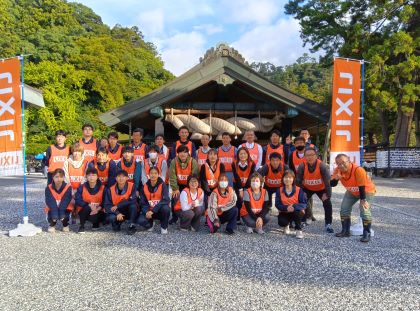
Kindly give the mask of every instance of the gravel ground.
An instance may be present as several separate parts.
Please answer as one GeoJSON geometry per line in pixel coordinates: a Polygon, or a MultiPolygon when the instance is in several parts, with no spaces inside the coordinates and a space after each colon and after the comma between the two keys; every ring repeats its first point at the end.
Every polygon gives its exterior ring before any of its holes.
{"type": "MultiPolygon", "coordinates": [[[[374,213],[375,236],[369,244],[361,244],[356,237],[341,239],[323,233],[323,212],[319,200],[315,199],[315,217],[319,220],[308,226],[303,241],[293,237],[270,233],[263,236],[245,234],[242,226],[234,237],[221,234],[212,236],[204,230],[198,233],[181,233],[172,226],[168,236],[161,236],[156,228],[154,233],[139,232],[135,235],[115,234],[108,228],[80,235],[73,233],[43,233],[31,238],[11,238],[0,234],[0,283],[0,310],[300,310],[420,310],[420,267],[419,237],[420,211],[420,179],[383,179],[377,178],[378,193],[374,213]]],[[[12,229],[20,221],[22,205],[20,180],[3,177],[0,181],[0,231],[12,229]]],[[[30,220],[46,228],[42,207],[45,179],[29,177],[28,202],[30,210],[30,220]]],[[[334,192],[334,229],[339,230],[339,204],[344,188],[336,188],[334,192]]],[[[272,218],[271,228],[277,228],[276,219],[272,218]]]]}

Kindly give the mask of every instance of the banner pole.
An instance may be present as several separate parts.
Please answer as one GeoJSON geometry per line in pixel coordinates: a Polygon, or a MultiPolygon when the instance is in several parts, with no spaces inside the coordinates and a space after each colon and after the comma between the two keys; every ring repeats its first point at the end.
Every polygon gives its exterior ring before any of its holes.
{"type": "Polygon", "coordinates": [[[360,145],[360,164],[362,167],[363,162],[364,152],[364,99],[365,89],[364,85],[365,75],[365,61],[361,59],[361,112],[360,116],[361,124],[360,123],[361,128],[360,145]]]}
{"type": "Polygon", "coordinates": [[[22,121],[22,148],[23,162],[24,186],[24,223],[28,223],[27,195],[27,179],[26,172],[27,174],[26,167],[26,145],[25,124],[25,117],[24,96],[24,56],[22,55],[20,56],[21,68],[21,97],[22,115],[21,113],[22,121]]]}

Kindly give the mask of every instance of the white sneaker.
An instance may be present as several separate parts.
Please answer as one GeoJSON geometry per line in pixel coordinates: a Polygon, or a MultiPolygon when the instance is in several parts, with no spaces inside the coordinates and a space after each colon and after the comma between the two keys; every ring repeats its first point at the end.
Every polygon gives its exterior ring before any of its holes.
{"type": "Polygon", "coordinates": [[[196,230],[192,227],[191,226],[191,231],[194,232],[196,232],[196,230]]]}
{"type": "Polygon", "coordinates": [[[55,227],[50,227],[52,226],[48,227],[47,231],[50,233],[55,233],[56,231],[55,227]]]}
{"type": "Polygon", "coordinates": [[[161,234],[164,235],[168,234],[168,229],[165,229],[161,228],[161,234]]]}
{"type": "Polygon", "coordinates": [[[262,229],[258,229],[255,231],[259,234],[265,234],[264,230],[262,229]]]}
{"type": "Polygon", "coordinates": [[[188,232],[189,230],[184,228],[180,228],[180,231],[183,232],[188,232]]]}
{"type": "Polygon", "coordinates": [[[253,233],[253,228],[249,227],[246,227],[246,233],[251,234],[253,233]]]}
{"type": "Polygon", "coordinates": [[[62,232],[68,233],[70,230],[69,226],[64,227],[62,228],[62,232]]]}
{"type": "Polygon", "coordinates": [[[288,225],[284,227],[283,226],[283,231],[285,235],[290,235],[290,229],[288,225]]]}
{"type": "Polygon", "coordinates": [[[152,226],[148,229],[145,231],[149,232],[153,232],[154,228],[154,222],[152,222],[152,226]]]}
{"type": "Polygon", "coordinates": [[[302,230],[297,230],[296,233],[296,238],[301,239],[303,239],[303,234],[302,230]]]}

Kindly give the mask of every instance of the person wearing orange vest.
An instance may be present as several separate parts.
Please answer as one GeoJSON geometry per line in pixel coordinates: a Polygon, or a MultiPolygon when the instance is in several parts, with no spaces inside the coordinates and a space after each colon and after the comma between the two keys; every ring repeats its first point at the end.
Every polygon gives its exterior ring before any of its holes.
{"type": "Polygon", "coordinates": [[[172,210],[172,217],[168,224],[173,224],[177,222],[178,216],[174,209],[179,199],[180,192],[187,186],[188,175],[189,176],[193,174],[198,175],[198,165],[195,159],[192,158],[189,154],[189,149],[184,145],[180,145],[176,151],[178,155],[171,161],[170,167],[169,178],[170,186],[172,190],[172,198],[171,202],[172,210]]]}
{"type": "Polygon", "coordinates": [[[373,201],[376,191],[375,185],[369,177],[363,167],[361,167],[353,163],[351,163],[349,157],[345,154],[338,154],[335,159],[336,167],[331,178],[331,186],[335,187],[338,183],[339,180],[347,190],[344,195],[341,205],[340,212],[342,227],[342,231],[336,234],[337,237],[350,237],[351,213],[353,205],[359,201],[360,216],[363,222],[363,235],[360,241],[363,242],[370,242],[370,230],[372,221],[371,210],[371,204],[373,201]]]}
{"type": "Polygon", "coordinates": [[[258,172],[254,172],[250,177],[251,183],[251,187],[247,189],[244,193],[243,201],[244,207],[242,207],[240,215],[242,218],[246,226],[246,231],[251,234],[255,229],[258,234],[264,234],[263,226],[265,226],[269,221],[270,217],[269,212],[271,200],[271,197],[269,197],[268,191],[263,188],[262,187],[264,180],[262,176],[258,172]]]}
{"type": "Polygon", "coordinates": [[[210,149],[207,155],[208,157],[207,159],[201,167],[200,174],[200,178],[201,186],[206,196],[209,197],[211,193],[217,186],[217,182],[218,178],[221,173],[225,173],[225,168],[224,164],[219,161],[216,149],[210,149]]]}
{"type": "Polygon", "coordinates": [[[46,204],[45,211],[47,214],[47,218],[49,225],[48,232],[53,233],[55,232],[55,227],[59,219],[62,223],[64,232],[69,232],[69,216],[74,207],[71,205],[72,197],[72,193],[71,186],[64,182],[64,172],[60,167],[52,172],[52,183],[46,186],[45,193],[45,202],[46,204]]]}
{"type": "Polygon", "coordinates": [[[256,166],[254,162],[251,160],[249,152],[246,148],[240,148],[237,153],[236,162],[232,163],[232,167],[234,183],[233,188],[237,197],[238,220],[240,223],[240,211],[242,207],[243,203],[243,196],[246,189],[250,187],[250,180],[249,178],[254,171],[256,166]]]}
{"type": "Polygon", "coordinates": [[[296,238],[301,239],[303,238],[303,234],[301,226],[301,218],[305,211],[307,201],[305,193],[301,188],[295,185],[295,173],[291,170],[286,170],[283,176],[283,184],[284,186],[277,190],[275,202],[275,207],[279,210],[278,221],[279,226],[283,229],[284,234],[290,234],[289,224],[294,221],[296,233],[296,238]]]}
{"type": "Polygon", "coordinates": [[[105,209],[108,216],[108,221],[112,224],[112,229],[116,232],[121,230],[121,224],[126,220],[130,222],[128,229],[127,234],[131,235],[136,232],[136,224],[138,213],[136,190],[133,183],[128,182],[129,177],[127,172],[123,170],[118,170],[116,177],[116,184],[105,190],[105,193],[103,206],[105,209]]]}
{"type": "Polygon", "coordinates": [[[170,214],[169,201],[170,203],[168,188],[163,179],[159,177],[160,171],[155,167],[151,167],[149,173],[150,178],[148,180],[143,186],[140,196],[140,204],[141,212],[139,218],[137,219],[137,223],[148,231],[153,231],[154,225],[154,220],[159,220],[161,227],[161,234],[168,234],[168,225],[170,214]]]}
{"type": "MultiPolygon", "coordinates": [[[[321,201],[322,201],[325,215],[325,231],[332,234],[334,231],[332,227],[332,208],[331,197],[330,174],[328,166],[318,159],[316,151],[314,148],[307,148],[305,151],[305,162],[299,165],[296,176],[296,184],[304,190],[307,196],[308,202],[315,193],[321,201]]],[[[312,211],[312,206],[308,205],[303,217],[302,222],[305,223],[307,218],[311,217],[312,211]]]]}
{"type": "Polygon", "coordinates": [[[201,145],[196,151],[195,158],[197,161],[199,168],[206,162],[208,153],[211,148],[209,147],[210,137],[208,134],[203,134],[201,138],[202,147],[201,145]]]}
{"type": "Polygon", "coordinates": [[[246,142],[240,145],[238,149],[245,147],[248,149],[250,156],[252,160],[255,164],[257,169],[260,167],[263,162],[263,151],[262,146],[255,142],[256,140],[255,132],[252,130],[247,130],[244,135],[244,140],[245,138],[246,142]]]}
{"type": "Polygon", "coordinates": [[[225,231],[226,234],[230,235],[234,234],[237,224],[238,209],[236,207],[236,202],[237,198],[235,192],[232,187],[228,186],[228,179],[226,174],[220,174],[218,181],[218,186],[214,190],[210,196],[209,200],[209,204],[206,217],[207,224],[211,233],[215,233],[220,229],[222,224],[227,223],[225,231]]]}
{"type": "Polygon", "coordinates": [[[145,157],[146,157],[147,151],[147,146],[142,140],[144,133],[143,129],[139,128],[137,128],[133,130],[132,137],[132,142],[129,146],[133,148],[134,152],[134,157],[137,163],[138,162],[143,162],[145,157]]]}
{"type": "Polygon", "coordinates": [[[98,174],[98,178],[105,187],[109,187],[115,184],[115,180],[117,167],[114,161],[108,159],[108,153],[106,149],[100,146],[97,151],[96,158],[89,163],[88,167],[97,169],[98,174]]]}
{"type": "Polygon", "coordinates": [[[299,136],[294,139],[294,146],[296,149],[290,154],[289,159],[289,168],[296,174],[298,166],[305,161],[306,161],[304,154],[305,148],[305,142],[304,138],[299,136]]]}
{"type": "Polygon", "coordinates": [[[134,188],[137,193],[137,196],[139,196],[139,192],[141,188],[141,164],[139,161],[135,160],[133,148],[129,146],[125,146],[122,150],[123,157],[122,157],[121,161],[117,163],[117,170],[123,170],[127,172],[129,178],[128,179],[129,182],[134,184],[134,188]]]}
{"type": "Polygon", "coordinates": [[[163,157],[159,157],[159,149],[156,145],[152,145],[151,147],[150,145],[148,152],[148,156],[141,164],[142,168],[141,170],[142,174],[141,179],[143,185],[148,181],[150,177],[149,174],[150,169],[154,167],[158,169],[159,173],[159,176],[165,183],[167,179],[167,162],[163,157]]]}
{"type": "Polygon", "coordinates": [[[122,150],[123,146],[119,144],[118,143],[119,136],[117,132],[110,132],[108,135],[108,139],[109,145],[107,149],[108,153],[108,158],[116,163],[120,161],[122,156],[122,150]]]}
{"type": "Polygon", "coordinates": [[[62,169],[64,164],[70,153],[69,145],[67,147],[65,143],[66,139],[66,132],[62,130],[58,130],[55,134],[55,138],[56,142],[52,145],[47,148],[46,152],[46,156],[43,161],[45,165],[48,169],[47,170],[47,184],[50,184],[52,181],[52,173],[58,168],[62,169]]]}
{"type": "Polygon", "coordinates": [[[270,154],[275,152],[281,155],[281,159],[283,166],[285,162],[285,156],[284,147],[281,143],[281,134],[279,130],[276,129],[271,132],[270,137],[270,143],[266,146],[263,149],[263,157],[264,161],[262,162],[267,165],[270,161],[270,154]]]}
{"type": "Polygon", "coordinates": [[[190,133],[188,127],[184,126],[181,126],[178,130],[178,132],[180,139],[173,143],[171,147],[169,161],[170,159],[170,163],[177,155],[177,151],[180,146],[185,146],[188,148],[188,152],[190,156],[195,156],[196,154],[196,148],[194,143],[188,138],[190,133]]]}
{"type": "Polygon", "coordinates": [[[98,141],[93,137],[93,133],[94,127],[90,124],[87,123],[82,126],[83,136],[79,141],[80,145],[83,147],[84,153],[84,158],[89,162],[95,158],[96,152],[99,146],[99,141],[98,141]]]}
{"type": "Polygon", "coordinates": [[[99,140],[99,144],[98,148],[101,147],[106,148],[104,149],[108,150],[109,144],[108,138],[104,138],[106,137],[102,138],[99,140]]]}
{"type": "Polygon", "coordinates": [[[80,221],[80,225],[78,231],[81,234],[85,233],[85,225],[86,221],[90,221],[92,224],[92,230],[99,228],[99,222],[104,220],[103,201],[105,186],[101,182],[98,177],[98,172],[96,168],[89,167],[86,172],[86,178],[87,182],[81,185],[78,189],[75,195],[75,205],[77,210],[79,214],[80,221]]]}
{"type": "Polygon", "coordinates": [[[284,172],[288,168],[283,165],[281,160],[281,156],[278,152],[274,152],[270,154],[270,161],[262,166],[258,171],[264,178],[264,187],[268,192],[270,199],[275,192],[281,187],[282,183],[282,179],[284,172]]]}
{"type": "Polygon", "coordinates": [[[228,177],[229,181],[229,186],[233,186],[233,178],[232,165],[235,161],[235,160],[237,153],[237,148],[231,145],[231,137],[228,132],[223,132],[222,135],[222,144],[223,145],[218,148],[218,157],[221,163],[223,163],[225,167],[225,172],[228,177]]]}
{"type": "Polygon", "coordinates": [[[159,147],[158,148],[158,155],[168,162],[169,158],[169,149],[165,144],[165,140],[163,134],[157,134],[155,137],[155,146],[159,147]]]}
{"type": "Polygon", "coordinates": [[[190,175],[188,178],[188,187],[184,188],[180,195],[180,200],[179,200],[181,208],[180,217],[180,227],[181,231],[187,231],[191,229],[193,231],[199,231],[200,227],[200,219],[204,212],[204,207],[205,195],[203,190],[199,186],[199,181],[197,175],[190,175]]]}

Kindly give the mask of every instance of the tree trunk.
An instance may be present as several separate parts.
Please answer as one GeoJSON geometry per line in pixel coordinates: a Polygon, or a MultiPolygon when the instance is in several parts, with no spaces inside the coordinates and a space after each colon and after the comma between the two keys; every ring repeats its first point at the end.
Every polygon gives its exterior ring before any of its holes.
{"type": "Polygon", "coordinates": [[[387,112],[383,110],[379,109],[378,112],[381,123],[382,140],[382,144],[383,143],[389,144],[389,135],[390,137],[389,128],[389,122],[387,112]]]}
{"type": "Polygon", "coordinates": [[[420,147],[420,106],[416,104],[415,121],[416,127],[415,125],[416,135],[416,147],[420,147]]]}
{"type": "Polygon", "coordinates": [[[394,146],[397,147],[408,147],[411,132],[412,124],[414,113],[415,104],[414,103],[410,103],[407,107],[407,108],[411,108],[409,113],[404,113],[401,109],[401,104],[398,108],[397,117],[397,121],[395,139],[394,146]]]}

